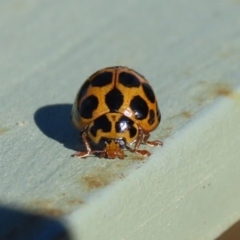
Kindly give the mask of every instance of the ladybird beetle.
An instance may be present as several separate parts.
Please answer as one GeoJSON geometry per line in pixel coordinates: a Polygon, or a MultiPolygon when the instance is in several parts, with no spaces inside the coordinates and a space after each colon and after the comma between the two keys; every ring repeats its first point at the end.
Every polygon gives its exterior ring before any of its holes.
{"type": "Polygon", "coordinates": [[[96,72],[87,79],[78,92],[74,102],[71,115],[72,121],[75,126],[79,131],[86,148],[86,152],[77,152],[72,155],[82,158],[86,157],[92,154],[100,157],[109,158],[115,158],[124,159],[124,148],[131,152],[146,156],[151,156],[149,151],[139,149],[140,144],[143,143],[152,146],[164,145],[161,141],[157,140],[153,141],[148,141],[150,136],[149,132],[153,131],[160,123],[161,117],[156,98],[152,88],[144,77],[135,71],[126,67],[118,66],[101,69],[96,72]],[[92,149],[90,142],[95,143],[96,150],[92,149]],[[135,144],[133,148],[130,147],[131,144],[135,144]]]}

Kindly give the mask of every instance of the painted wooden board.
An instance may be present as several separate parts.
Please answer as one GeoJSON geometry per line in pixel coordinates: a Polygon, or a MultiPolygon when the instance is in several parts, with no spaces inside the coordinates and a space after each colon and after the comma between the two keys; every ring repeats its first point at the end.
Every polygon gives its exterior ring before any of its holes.
{"type": "Polygon", "coordinates": [[[12,1],[2,0],[0,10],[0,161],[0,213],[6,225],[0,232],[0,237],[13,236],[24,236],[30,231],[29,219],[37,219],[36,230],[31,226],[32,233],[40,237],[44,231],[46,239],[53,239],[58,234],[78,239],[214,239],[240,218],[240,192],[239,186],[240,152],[239,145],[240,128],[239,124],[240,114],[240,73],[239,69],[240,55],[240,2],[236,0],[219,0],[203,1],[175,0],[165,1],[153,0],[140,2],[135,0],[114,2],[105,0],[99,2],[83,1],[43,1],[18,0],[12,1]],[[152,139],[162,139],[165,146],[157,148],[148,148],[153,154],[147,159],[127,153],[128,157],[124,161],[99,159],[95,157],[90,157],[84,160],[70,157],[79,147],[78,133],[70,123],[70,112],[76,93],[87,77],[100,68],[117,65],[129,66],[142,74],[151,82],[157,96],[162,114],[162,121],[158,129],[152,133],[152,139]],[[17,227],[20,223],[24,226],[21,232],[17,227]]]}

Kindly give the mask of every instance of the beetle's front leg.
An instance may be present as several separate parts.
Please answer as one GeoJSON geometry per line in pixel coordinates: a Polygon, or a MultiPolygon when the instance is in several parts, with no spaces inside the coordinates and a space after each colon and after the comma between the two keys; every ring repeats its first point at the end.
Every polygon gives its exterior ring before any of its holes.
{"type": "Polygon", "coordinates": [[[85,132],[84,131],[81,135],[82,138],[87,151],[85,152],[77,152],[71,155],[73,157],[85,158],[86,157],[90,155],[91,155],[92,151],[89,143],[87,137],[87,133],[85,132]]]}
{"type": "Polygon", "coordinates": [[[159,140],[149,141],[148,140],[150,136],[150,134],[149,133],[145,133],[145,135],[143,139],[143,143],[144,143],[150,146],[160,146],[158,145],[163,146],[163,142],[159,140]]]}
{"type": "Polygon", "coordinates": [[[150,156],[151,154],[150,152],[146,150],[142,150],[138,149],[143,140],[144,134],[142,130],[140,128],[139,130],[139,134],[136,141],[135,145],[133,149],[128,146],[125,147],[131,152],[139,154],[145,156],[150,156]]]}

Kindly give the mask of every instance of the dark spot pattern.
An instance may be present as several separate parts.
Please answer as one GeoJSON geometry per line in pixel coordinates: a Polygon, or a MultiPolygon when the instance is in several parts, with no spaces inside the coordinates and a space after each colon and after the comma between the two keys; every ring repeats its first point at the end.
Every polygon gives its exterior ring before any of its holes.
{"type": "Polygon", "coordinates": [[[145,103],[144,99],[139,96],[135,96],[131,101],[130,104],[130,108],[134,111],[135,115],[135,118],[139,120],[141,120],[145,119],[148,115],[148,111],[149,109],[146,102],[145,103]]]}
{"type": "Polygon", "coordinates": [[[106,94],[105,98],[105,102],[108,107],[111,113],[112,112],[117,112],[118,110],[121,106],[123,102],[123,95],[120,90],[119,90],[115,88],[113,89],[106,94]]]}
{"type": "Polygon", "coordinates": [[[140,86],[140,82],[138,78],[134,75],[126,72],[121,72],[119,75],[119,82],[124,86],[130,88],[134,87],[138,87],[140,86]]]}
{"type": "Polygon", "coordinates": [[[134,138],[132,137],[136,136],[137,130],[133,125],[130,129],[129,127],[130,137],[130,138],[134,138]]]}
{"type": "Polygon", "coordinates": [[[82,86],[78,94],[78,100],[79,102],[86,93],[90,85],[90,81],[89,80],[85,81],[85,82],[82,86]]]}
{"type": "Polygon", "coordinates": [[[154,123],[155,119],[155,114],[153,110],[151,109],[149,112],[149,117],[148,121],[149,125],[152,125],[154,123]]]}
{"type": "Polygon", "coordinates": [[[111,83],[112,81],[112,73],[110,72],[102,72],[104,73],[97,74],[91,81],[91,85],[94,87],[103,87],[111,83]]]}
{"type": "Polygon", "coordinates": [[[146,96],[150,102],[154,103],[155,101],[155,95],[152,89],[149,84],[146,83],[142,83],[143,90],[146,96]]]}
{"type": "Polygon", "coordinates": [[[116,132],[123,133],[125,130],[130,128],[134,123],[132,120],[127,117],[123,115],[116,123],[115,126],[116,132]]]}
{"type": "Polygon", "coordinates": [[[125,116],[123,116],[116,122],[115,127],[116,132],[122,133],[127,130],[129,131],[130,135],[131,139],[132,138],[136,135],[137,131],[135,127],[134,126],[134,122],[132,120],[125,116]]]}
{"type": "Polygon", "coordinates": [[[103,115],[94,120],[94,124],[93,125],[90,129],[91,134],[92,134],[95,138],[97,134],[97,130],[101,129],[104,132],[110,132],[111,130],[111,123],[106,116],[107,115],[103,115]]]}
{"type": "Polygon", "coordinates": [[[80,114],[82,117],[87,119],[92,118],[93,114],[93,112],[98,106],[98,104],[99,102],[97,97],[93,95],[88,96],[86,99],[84,99],[80,107],[80,114]]]}

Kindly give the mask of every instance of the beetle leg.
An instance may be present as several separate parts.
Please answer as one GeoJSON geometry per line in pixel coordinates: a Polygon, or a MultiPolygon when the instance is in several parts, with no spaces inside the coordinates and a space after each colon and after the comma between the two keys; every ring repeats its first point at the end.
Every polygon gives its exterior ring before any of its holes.
{"type": "Polygon", "coordinates": [[[139,154],[145,156],[150,156],[151,154],[150,152],[146,150],[142,150],[138,149],[143,140],[144,135],[142,130],[139,129],[139,134],[134,147],[133,149],[126,145],[126,148],[131,152],[139,154]]]}
{"type": "Polygon", "coordinates": [[[159,140],[149,141],[148,140],[150,136],[150,134],[149,133],[145,133],[145,135],[143,139],[143,143],[144,143],[150,146],[160,146],[158,145],[163,146],[163,142],[159,140]]]}
{"type": "Polygon", "coordinates": [[[92,152],[90,145],[87,139],[87,135],[86,132],[83,132],[81,136],[82,138],[87,151],[85,152],[77,152],[71,155],[71,156],[76,157],[83,158],[89,156],[92,152]]]}

